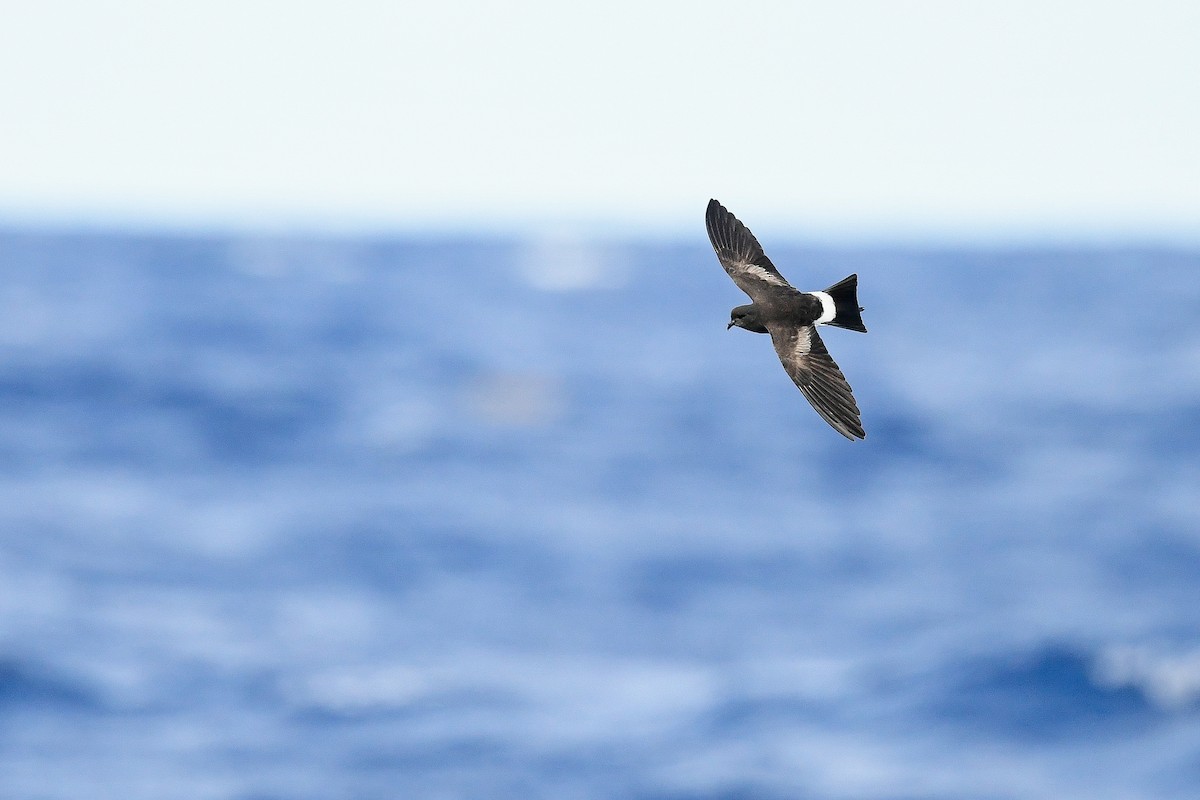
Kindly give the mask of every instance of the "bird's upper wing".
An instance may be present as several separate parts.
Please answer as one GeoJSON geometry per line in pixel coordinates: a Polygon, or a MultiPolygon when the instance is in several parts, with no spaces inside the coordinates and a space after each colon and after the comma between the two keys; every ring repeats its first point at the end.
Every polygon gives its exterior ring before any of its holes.
{"type": "Polygon", "coordinates": [[[837,365],[830,356],[814,325],[794,326],[770,325],[770,332],[775,349],[786,371],[817,412],[837,431],[848,438],[865,439],[865,432],[861,424],[860,413],[853,396],[851,388],[837,365]]]}
{"type": "Polygon", "coordinates": [[[769,293],[772,287],[791,287],[770,261],[754,236],[738,219],[714,199],[709,202],[706,213],[706,227],[712,245],[722,266],[738,286],[756,302],[769,293]]]}

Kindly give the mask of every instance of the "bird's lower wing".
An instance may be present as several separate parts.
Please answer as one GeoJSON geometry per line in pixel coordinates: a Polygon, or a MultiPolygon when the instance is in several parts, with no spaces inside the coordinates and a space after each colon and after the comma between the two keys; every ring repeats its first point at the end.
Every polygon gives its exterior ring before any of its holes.
{"type": "Polygon", "coordinates": [[[773,265],[754,236],[737,218],[714,199],[710,201],[706,214],[706,226],[711,243],[722,266],[738,286],[756,302],[773,288],[786,287],[790,289],[790,285],[773,265]]]}
{"type": "Polygon", "coordinates": [[[828,352],[815,327],[809,325],[797,327],[772,327],[770,331],[775,349],[787,373],[814,408],[835,430],[850,439],[865,439],[865,432],[861,424],[861,417],[850,387],[843,374],[828,352]]]}

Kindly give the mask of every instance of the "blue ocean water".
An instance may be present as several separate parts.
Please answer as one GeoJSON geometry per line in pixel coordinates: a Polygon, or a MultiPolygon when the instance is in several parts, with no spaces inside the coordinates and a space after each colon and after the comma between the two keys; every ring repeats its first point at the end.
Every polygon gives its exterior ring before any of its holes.
{"type": "Polygon", "coordinates": [[[869,336],[825,328],[826,343],[855,389],[869,438],[852,444],[827,428],[788,381],[765,338],[725,327],[729,308],[743,302],[701,235],[685,243],[133,235],[10,231],[0,233],[0,791],[5,799],[629,798],[635,800],[1178,798],[1200,793],[1200,254],[1157,249],[950,250],[771,247],[773,260],[800,288],[817,289],[857,271],[869,336]]]}

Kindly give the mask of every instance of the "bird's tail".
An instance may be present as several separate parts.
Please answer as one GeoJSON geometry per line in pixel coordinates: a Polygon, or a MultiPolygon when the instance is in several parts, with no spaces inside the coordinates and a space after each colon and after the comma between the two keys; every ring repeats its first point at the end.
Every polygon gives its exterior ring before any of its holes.
{"type": "Polygon", "coordinates": [[[824,291],[832,298],[835,306],[835,317],[826,324],[865,333],[867,330],[862,320],[860,312],[864,310],[858,303],[857,296],[857,274],[852,274],[824,291]]]}

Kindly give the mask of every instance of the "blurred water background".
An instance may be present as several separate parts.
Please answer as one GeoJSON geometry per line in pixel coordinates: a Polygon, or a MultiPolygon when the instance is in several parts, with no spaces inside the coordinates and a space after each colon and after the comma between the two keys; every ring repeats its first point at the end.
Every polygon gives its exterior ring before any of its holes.
{"type": "Polygon", "coordinates": [[[703,240],[638,240],[152,235],[7,229],[0,245],[0,798],[36,799],[627,798],[642,800],[1005,798],[1182,798],[1200,789],[1200,252],[1157,248],[834,248],[770,245],[773,260],[802,289],[818,289],[857,271],[869,336],[828,328],[823,337],[855,389],[869,438],[852,444],[826,426],[791,385],[765,338],[725,328],[729,308],[744,301],[703,240]]]}

